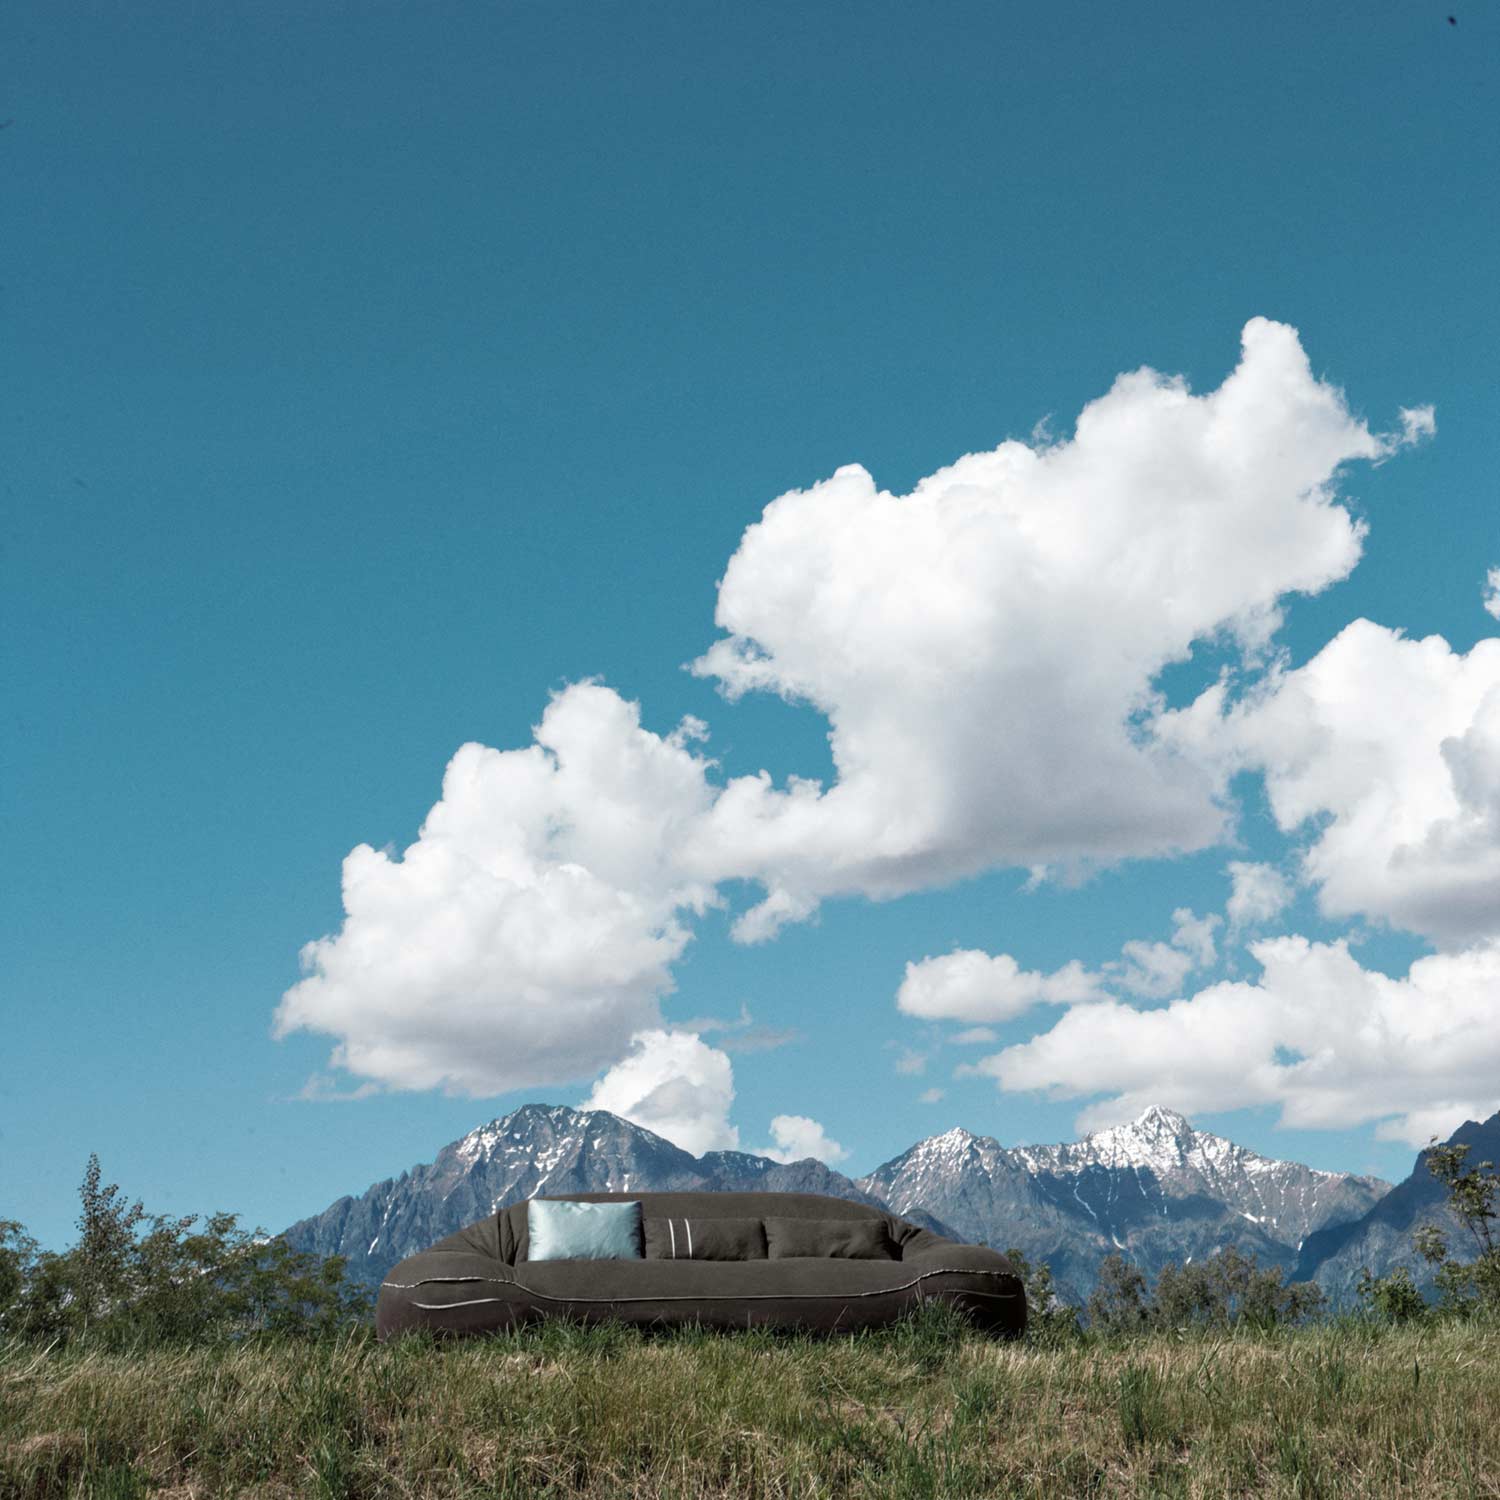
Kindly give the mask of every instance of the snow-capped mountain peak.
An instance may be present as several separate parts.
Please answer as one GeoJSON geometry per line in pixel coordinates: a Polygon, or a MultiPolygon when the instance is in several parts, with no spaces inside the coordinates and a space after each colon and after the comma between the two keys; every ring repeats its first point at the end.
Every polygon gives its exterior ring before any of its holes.
{"type": "Polygon", "coordinates": [[[1304,1236],[1320,1225],[1358,1216],[1387,1189],[1384,1183],[1272,1160],[1194,1126],[1182,1113],[1156,1104],[1126,1123],[1096,1131],[1074,1142],[1006,1148],[993,1138],[958,1129],[926,1139],[860,1181],[902,1214],[919,1205],[974,1239],[1048,1260],[1059,1279],[1081,1293],[1104,1254],[1120,1250],[1152,1271],[1167,1259],[1201,1258],[1226,1244],[1243,1243],[1266,1262],[1290,1265],[1304,1236]]]}

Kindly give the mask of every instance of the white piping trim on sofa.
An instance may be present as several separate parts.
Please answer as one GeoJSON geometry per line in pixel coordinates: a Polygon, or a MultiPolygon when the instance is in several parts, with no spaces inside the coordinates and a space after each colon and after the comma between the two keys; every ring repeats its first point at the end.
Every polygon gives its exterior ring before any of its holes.
{"type": "MultiPolygon", "coordinates": [[[[980,1268],[935,1268],[906,1283],[865,1291],[846,1293],[803,1293],[671,1294],[605,1297],[559,1296],[535,1290],[518,1281],[505,1282],[500,1278],[449,1278],[449,1280],[495,1280],[514,1287],[530,1296],[555,1302],[574,1303],[649,1303],[673,1301],[834,1300],[879,1296],[907,1290],[934,1275],[952,1274],[1014,1276],[1011,1272],[980,1268]]],[[[414,1301],[412,1305],[425,1310],[439,1310],[512,1300],[499,1297],[489,1297],[445,1304],[426,1304],[414,1301]]],[[[989,1293],[975,1290],[969,1294],[1011,1300],[1022,1293],[989,1293]]],[[[412,1284],[382,1283],[394,1287],[423,1285],[426,1281],[412,1284]]]]}

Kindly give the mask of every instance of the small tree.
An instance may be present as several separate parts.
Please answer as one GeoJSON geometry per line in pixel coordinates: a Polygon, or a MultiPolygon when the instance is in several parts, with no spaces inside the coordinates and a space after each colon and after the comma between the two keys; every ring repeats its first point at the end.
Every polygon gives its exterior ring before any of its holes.
{"type": "Polygon", "coordinates": [[[1203,1261],[1179,1267],[1169,1262],[1159,1274],[1150,1310],[1152,1324],[1165,1328],[1200,1326],[1227,1328],[1243,1323],[1260,1328],[1307,1321],[1321,1312],[1324,1302],[1322,1290],[1311,1282],[1284,1283],[1283,1273],[1276,1267],[1260,1268],[1254,1254],[1246,1254],[1232,1245],[1203,1261]]]}
{"type": "Polygon", "coordinates": [[[39,1247],[35,1239],[28,1235],[18,1221],[0,1219],[0,1332],[14,1332],[17,1308],[35,1271],[39,1247]]]}
{"type": "Polygon", "coordinates": [[[1428,1311],[1426,1302],[1408,1267],[1400,1264],[1383,1277],[1374,1277],[1369,1267],[1362,1268],[1356,1287],[1357,1294],[1367,1310],[1383,1321],[1403,1323],[1422,1318],[1428,1311]]]}
{"type": "Polygon", "coordinates": [[[1139,1270],[1118,1253],[1111,1253],[1101,1264],[1095,1287],[1087,1303],[1088,1320],[1091,1328],[1107,1334],[1128,1334],[1138,1332],[1148,1325],[1150,1315],[1145,1278],[1139,1270]]]}
{"type": "Polygon", "coordinates": [[[133,1288],[130,1262],[135,1245],[137,1226],[147,1217],[142,1203],[127,1204],[115,1183],[101,1188],[101,1168],[97,1154],[90,1154],[80,1190],[82,1210],[77,1221],[81,1236],[74,1252],[76,1269],[71,1283],[73,1317],[85,1337],[93,1324],[129,1300],[133,1288]]]}
{"type": "Polygon", "coordinates": [[[1414,1235],[1414,1246],[1423,1259],[1435,1268],[1434,1280],[1444,1309],[1451,1312],[1500,1311],[1500,1241],[1496,1235],[1495,1222],[1499,1217],[1500,1180],[1491,1161],[1465,1167],[1470,1146],[1460,1143],[1438,1144],[1435,1137],[1428,1151],[1428,1169],[1447,1191],[1447,1205],[1468,1235],[1475,1252],[1474,1259],[1462,1263],[1452,1258],[1447,1234],[1439,1226],[1430,1223],[1420,1226],[1414,1235]]]}
{"type": "Polygon", "coordinates": [[[1056,1292],[1050,1266],[1042,1260],[1033,1266],[1019,1249],[1012,1248],[1006,1251],[1023,1283],[1027,1305],[1027,1336],[1039,1343],[1053,1345],[1074,1338],[1079,1332],[1078,1309],[1062,1301],[1056,1292]]]}

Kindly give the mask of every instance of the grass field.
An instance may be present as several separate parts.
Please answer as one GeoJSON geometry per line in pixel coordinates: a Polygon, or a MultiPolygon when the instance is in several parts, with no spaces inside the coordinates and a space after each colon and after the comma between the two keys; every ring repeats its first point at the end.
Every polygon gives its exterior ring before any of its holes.
{"type": "Polygon", "coordinates": [[[988,1342],[935,1313],[897,1330],[834,1341],[771,1334],[641,1333],[617,1327],[587,1330],[554,1325],[478,1343],[377,1345],[370,1338],[118,1354],[0,1347],[0,1493],[7,1497],[256,1496],[584,1497],[687,1496],[1500,1496],[1500,1331],[1469,1324],[1390,1329],[1356,1324],[1268,1334],[1161,1336],[1051,1348],[988,1342]]]}

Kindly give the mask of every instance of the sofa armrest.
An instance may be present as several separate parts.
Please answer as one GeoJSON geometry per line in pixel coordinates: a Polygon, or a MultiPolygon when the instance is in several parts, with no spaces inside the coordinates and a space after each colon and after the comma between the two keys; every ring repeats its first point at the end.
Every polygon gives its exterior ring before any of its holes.
{"type": "Polygon", "coordinates": [[[1017,1271],[1008,1257],[988,1247],[959,1243],[923,1230],[919,1235],[910,1237],[902,1246],[902,1262],[919,1267],[968,1271],[999,1272],[1015,1276],[1017,1271]]]}
{"type": "Polygon", "coordinates": [[[484,1256],[510,1263],[504,1252],[503,1238],[497,1216],[492,1215],[487,1219],[468,1225],[438,1241],[429,1248],[429,1252],[456,1252],[484,1256]]]}

